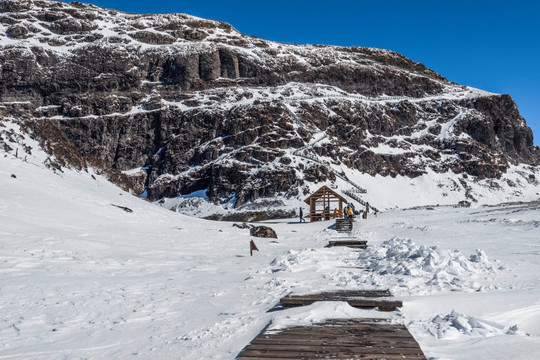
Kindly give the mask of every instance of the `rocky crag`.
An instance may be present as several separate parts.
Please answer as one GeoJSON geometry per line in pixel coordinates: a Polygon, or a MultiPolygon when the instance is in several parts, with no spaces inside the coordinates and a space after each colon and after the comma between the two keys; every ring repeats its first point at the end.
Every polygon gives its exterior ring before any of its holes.
{"type": "MultiPolygon", "coordinates": [[[[89,164],[107,172],[112,179],[155,201],[203,190],[212,202],[232,202],[237,206],[266,197],[301,197],[318,183],[348,180],[356,174],[416,179],[430,173],[459,175],[459,181],[449,181],[467,197],[476,200],[469,190],[473,183],[482,183],[493,190],[536,185],[540,151],[533,143],[532,133],[509,95],[498,95],[452,83],[426,67],[391,51],[368,48],[281,44],[241,34],[228,24],[181,14],[130,14],[75,2],[9,0],[0,2],[0,119],[18,122],[52,154],[56,165],[84,168],[89,164]],[[520,163],[520,181],[505,179],[509,169],[520,163]]],[[[4,151],[9,151],[9,142],[3,142],[4,151]]]]}

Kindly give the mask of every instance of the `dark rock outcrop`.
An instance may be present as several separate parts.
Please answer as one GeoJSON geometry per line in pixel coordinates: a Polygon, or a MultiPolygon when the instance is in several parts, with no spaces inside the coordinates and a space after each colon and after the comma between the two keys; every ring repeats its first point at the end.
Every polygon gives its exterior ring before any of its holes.
{"type": "Polygon", "coordinates": [[[255,226],[251,228],[250,229],[250,235],[254,237],[267,238],[278,238],[276,233],[272,228],[265,226],[255,226]]]}
{"type": "Polygon", "coordinates": [[[127,187],[138,193],[145,191],[150,201],[204,190],[213,202],[234,202],[236,206],[264,197],[301,196],[307,184],[336,180],[336,169],[342,166],[372,175],[417,177],[429,171],[462,173],[481,178],[499,178],[511,164],[523,163],[538,166],[540,159],[540,150],[532,144],[532,134],[510,96],[486,93],[454,84],[422,65],[391,51],[358,47],[306,46],[279,44],[239,34],[228,24],[196,18],[182,14],[142,15],[128,14],[84,4],[47,1],[8,0],[0,2],[0,22],[7,30],[0,34],[0,116],[20,119],[63,164],[73,163],[76,168],[84,169],[87,163],[101,168],[127,187]],[[316,142],[321,133],[326,141],[316,142]]]}

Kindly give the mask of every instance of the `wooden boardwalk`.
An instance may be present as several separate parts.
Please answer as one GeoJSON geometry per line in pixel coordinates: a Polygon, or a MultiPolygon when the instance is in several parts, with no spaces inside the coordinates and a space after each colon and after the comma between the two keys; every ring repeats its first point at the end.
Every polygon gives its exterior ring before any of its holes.
{"type": "Polygon", "coordinates": [[[285,308],[290,307],[309,305],[317,301],[346,301],[350,306],[357,307],[377,307],[382,311],[393,311],[398,307],[402,307],[402,301],[398,300],[392,300],[392,294],[387,290],[347,290],[343,291],[325,292],[315,294],[303,295],[294,295],[290,294],[279,300],[285,308]]]}
{"type": "Polygon", "coordinates": [[[354,237],[343,234],[343,235],[332,236],[332,238],[329,242],[327,246],[327,247],[342,246],[353,248],[358,248],[363,249],[367,248],[367,241],[365,240],[358,240],[354,237]]]}
{"type": "Polygon", "coordinates": [[[417,360],[426,359],[418,344],[404,325],[399,325],[355,319],[346,319],[344,320],[334,320],[309,326],[300,326],[288,328],[281,331],[273,331],[265,330],[247,346],[237,359],[241,360],[286,359],[358,359],[389,360],[406,359],[417,360]]]}
{"type": "Polygon", "coordinates": [[[335,227],[337,232],[348,232],[352,231],[353,227],[353,218],[337,218],[336,221],[335,227]]]}
{"type": "Polygon", "coordinates": [[[328,247],[341,246],[343,246],[353,248],[359,248],[363,249],[367,248],[367,241],[363,240],[355,240],[352,238],[345,239],[347,238],[340,239],[336,238],[337,239],[331,240],[329,242],[328,247]]]}
{"type": "MultiPolygon", "coordinates": [[[[419,345],[404,325],[398,324],[390,324],[386,319],[334,319],[321,323],[276,330],[266,328],[238,355],[237,360],[270,360],[305,359],[353,359],[376,360],[427,360],[419,345]]],[[[393,299],[393,295],[387,290],[345,290],[303,295],[296,295],[290,294],[280,299],[283,308],[308,305],[318,301],[346,301],[351,307],[377,307],[382,311],[393,311],[398,307],[402,307],[402,301],[393,299]]],[[[367,241],[360,241],[348,236],[335,237],[329,242],[329,246],[344,246],[362,248],[367,248],[367,241]]]]}

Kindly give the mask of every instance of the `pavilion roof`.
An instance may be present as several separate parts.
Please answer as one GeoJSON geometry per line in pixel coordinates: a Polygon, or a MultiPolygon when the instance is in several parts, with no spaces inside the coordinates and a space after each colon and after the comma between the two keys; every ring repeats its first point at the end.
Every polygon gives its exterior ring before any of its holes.
{"type": "Polygon", "coordinates": [[[324,197],[322,196],[327,196],[336,198],[341,200],[346,203],[348,203],[348,202],[345,198],[326,186],[323,186],[320,188],[304,200],[307,204],[310,204],[310,199],[316,199],[324,197]]]}

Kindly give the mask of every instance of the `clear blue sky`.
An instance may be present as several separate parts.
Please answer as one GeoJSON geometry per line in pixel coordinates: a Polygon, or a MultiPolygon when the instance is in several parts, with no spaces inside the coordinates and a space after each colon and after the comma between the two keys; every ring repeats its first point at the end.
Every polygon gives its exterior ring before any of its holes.
{"type": "Polygon", "coordinates": [[[263,1],[227,0],[156,1],[126,0],[90,0],[91,4],[134,13],[186,13],[210,19],[228,22],[241,32],[274,41],[352,46],[366,46],[393,50],[424,64],[454,82],[497,93],[510,94],[516,102],[520,112],[534,132],[534,144],[540,145],[540,1],[460,0],[453,1],[377,0],[365,1],[343,0],[325,1],[315,0],[263,1]]]}

